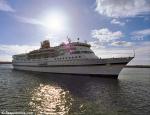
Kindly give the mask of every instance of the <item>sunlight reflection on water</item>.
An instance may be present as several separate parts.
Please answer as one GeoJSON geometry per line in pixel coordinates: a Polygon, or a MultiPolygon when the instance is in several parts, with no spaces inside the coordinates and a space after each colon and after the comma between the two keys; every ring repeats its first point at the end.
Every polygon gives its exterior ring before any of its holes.
{"type": "Polygon", "coordinates": [[[48,85],[39,84],[41,85],[35,89],[32,93],[31,102],[28,104],[33,108],[33,112],[34,111],[38,114],[44,113],[44,114],[48,113],[55,114],[67,114],[69,110],[71,105],[72,105],[71,101],[72,99],[70,94],[69,91],[66,91],[60,87],[56,86],[48,85]]]}

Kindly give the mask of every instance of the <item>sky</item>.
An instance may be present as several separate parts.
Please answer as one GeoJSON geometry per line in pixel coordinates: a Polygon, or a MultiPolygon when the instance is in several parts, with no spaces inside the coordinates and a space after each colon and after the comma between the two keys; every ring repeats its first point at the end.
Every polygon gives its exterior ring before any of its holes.
{"type": "Polygon", "coordinates": [[[81,43],[86,41],[92,45],[91,47],[98,56],[102,58],[113,57],[132,56],[135,49],[135,58],[132,62],[137,64],[139,63],[150,64],[150,0],[0,0],[0,61],[12,61],[12,55],[22,53],[27,53],[27,52],[40,47],[40,42],[47,39],[50,41],[51,46],[58,45],[63,42],[67,42],[67,36],[73,41],[77,41],[77,38],[80,38],[81,43]]]}

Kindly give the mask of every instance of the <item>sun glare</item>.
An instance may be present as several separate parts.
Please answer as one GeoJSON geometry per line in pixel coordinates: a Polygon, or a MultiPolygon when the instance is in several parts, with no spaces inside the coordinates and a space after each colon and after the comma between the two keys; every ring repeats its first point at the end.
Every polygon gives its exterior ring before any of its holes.
{"type": "Polygon", "coordinates": [[[64,31],[67,25],[67,17],[65,16],[66,15],[61,12],[51,12],[49,13],[43,17],[42,21],[44,26],[51,30],[52,31],[64,31]]]}

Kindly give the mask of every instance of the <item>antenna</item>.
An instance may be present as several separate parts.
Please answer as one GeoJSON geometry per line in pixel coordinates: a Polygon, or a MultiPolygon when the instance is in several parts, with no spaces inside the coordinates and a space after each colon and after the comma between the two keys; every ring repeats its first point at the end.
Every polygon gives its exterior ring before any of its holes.
{"type": "Polygon", "coordinates": [[[133,53],[133,59],[135,56],[135,50],[133,46],[130,46],[131,49],[132,47],[133,53]]]}
{"type": "Polygon", "coordinates": [[[133,51],[133,55],[134,53],[133,57],[135,57],[135,50],[133,46],[131,46],[133,51]]]}
{"type": "Polygon", "coordinates": [[[135,57],[135,49],[133,47],[133,53],[134,53],[133,57],[135,57]]]}
{"type": "Polygon", "coordinates": [[[67,36],[68,42],[71,43],[71,39],[67,36]]]}
{"type": "Polygon", "coordinates": [[[80,38],[78,36],[77,40],[79,43],[80,38]]]}

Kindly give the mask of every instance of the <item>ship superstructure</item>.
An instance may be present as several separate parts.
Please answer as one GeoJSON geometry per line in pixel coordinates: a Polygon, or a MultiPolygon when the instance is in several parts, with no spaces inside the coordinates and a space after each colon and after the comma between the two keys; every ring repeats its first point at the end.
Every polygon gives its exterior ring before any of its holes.
{"type": "Polygon", "coordinates": [[[28,53],[16,55],[13,56],[13,63],[14,69],[21,70],[25,70],[43,72],[57,73],[74,74],[90,75],[94,75],[110,77],[117,77],[121,70],[133,57],[115,58],[111,58],[101,59],[95,55],[95,53],[90,49],[91,45],[86,43],[77,42],[73,42],[69,41],[70,42],[66,44],[64,43],[60,44],[59,46],[51,47],[49,42],[50,41],[46,40],[42,42],[41,41],[41,45],[40,49],[35,50],[31,51],[28,53]]]}

